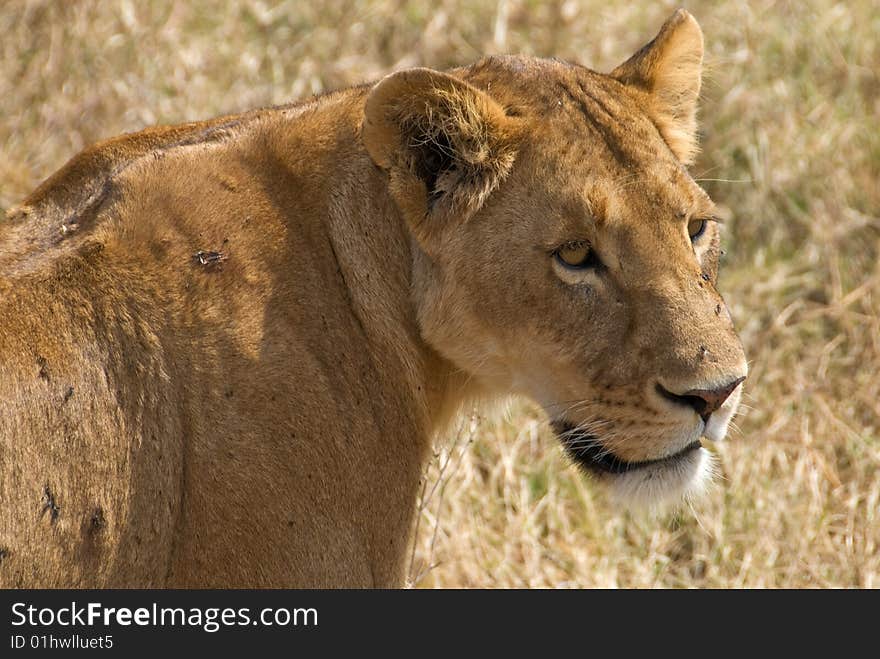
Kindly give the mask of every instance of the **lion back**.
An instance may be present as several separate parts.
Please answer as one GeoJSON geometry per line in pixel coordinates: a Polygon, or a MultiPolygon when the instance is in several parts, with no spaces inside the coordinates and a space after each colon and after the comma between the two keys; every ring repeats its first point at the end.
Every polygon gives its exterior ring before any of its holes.
{"type": "MultiPolygon", "coordinates": [[[[0,259],[0,561],[0,587],[92,587],[161,586],[169,573],[174,532],[181,513],[182,443],[186,430],[182,395],[173,388],[175,362],[167,356],[170,338],[153,281],[107,262],[100,243],[87,240],[55,242],[63,217],[85,218],[82,208],[121,166],[157,145],[158,131],[146,135],[118,139],[77,156],[30,197],[0,228],[7,235],[5,259],[0,259]],[[44,240],[18,240],[16,236],[40,236],[45,226],[54,227],[44,240]]],[[[178,128],[163,136],[171,142],[186,138],[178,128]]]]}

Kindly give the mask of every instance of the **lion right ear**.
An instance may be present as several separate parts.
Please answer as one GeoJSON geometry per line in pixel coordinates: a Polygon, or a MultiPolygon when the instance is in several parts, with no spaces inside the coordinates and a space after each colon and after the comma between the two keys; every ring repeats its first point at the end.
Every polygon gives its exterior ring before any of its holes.
{"type": "Polygon", "coordinates": [[[697,22],[686,10],[679,9],[665,22],[657,36],[625,62],[612,71],[610,75],[624,83],[647,92],[650,103],[649,110],[660,132],[675,155],[686,165],[692,164],[698,150],[696,112],[701,83],[703,51],[703,34],[697,22]]]}
{"type": "Polygon", "coordinates": [[[374,87],[367,98],[361,132],[363,143],[374,162],[388,172],[390,192],[400,210],[423,245],[454,221],[464,221],[479,209],[509,170],[514,160],[519,129],[517,120],[507,116],[502,107],[486,94],[467,83],[450,75],[425,68],[415,68],[388,75],[374,87]]]}

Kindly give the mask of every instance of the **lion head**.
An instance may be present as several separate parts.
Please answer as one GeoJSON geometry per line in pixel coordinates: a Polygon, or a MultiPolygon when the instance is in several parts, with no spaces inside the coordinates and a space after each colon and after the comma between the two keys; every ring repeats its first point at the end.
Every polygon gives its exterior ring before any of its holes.
{"type": "Polygon", "coordinates": [[[656,38],[607,76],[567,62],[520,57],[489,58],[471,67],[444,73],[419,68],[390,75],[373,88],[366,101],[362,137],[374,162],[387,171],[389,189],[414,238],[414,303],[424,340],[483,392],[524,394],[540,403],[570,457],[628,502],[654,504],[698,492],[711,472],[710,457],[699,438],[722,439],[736,410],[747,369],[744,353],[716,284],[719,255],[719,218],[713,203],[687,171],[697,152],[696,105],[700,89],[703,40],[699,25],[686,11],[678,11],[667,21],[656,38]]]}

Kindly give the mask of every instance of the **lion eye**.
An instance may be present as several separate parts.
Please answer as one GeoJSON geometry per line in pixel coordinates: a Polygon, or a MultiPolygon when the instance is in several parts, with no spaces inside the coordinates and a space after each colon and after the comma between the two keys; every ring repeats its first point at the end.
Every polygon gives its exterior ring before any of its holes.
{"type": "Polygon", "coordinates": [[[705,231],[708,222],[704,219],[696,219],[690,221],[688,225],[688,231],[691,241],[697,240],[705,231]]]}
{"type": "Polygon", "coordinates": [[[555,257],[564,267],[576,269],[588,268],[594,266],[596,262],[595,256],[588,243],[583,241],[575,241],[564,245],[555,252],[555,257]]]}

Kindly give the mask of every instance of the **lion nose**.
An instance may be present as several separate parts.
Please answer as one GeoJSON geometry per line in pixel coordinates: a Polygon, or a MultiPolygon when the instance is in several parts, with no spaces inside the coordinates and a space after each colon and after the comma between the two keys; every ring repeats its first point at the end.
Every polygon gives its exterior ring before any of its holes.
{"type": "Polygon", "coordinates": [[[730,383],[714,389],[691,389],[680,394],[673,393],[658,383],[657,388],[659,393],[664,397],[676,403],[690,407],[707,423],[711,414],[720,408],[738,386],[744,381],[745,377],[740,377],[730,383]]]}

